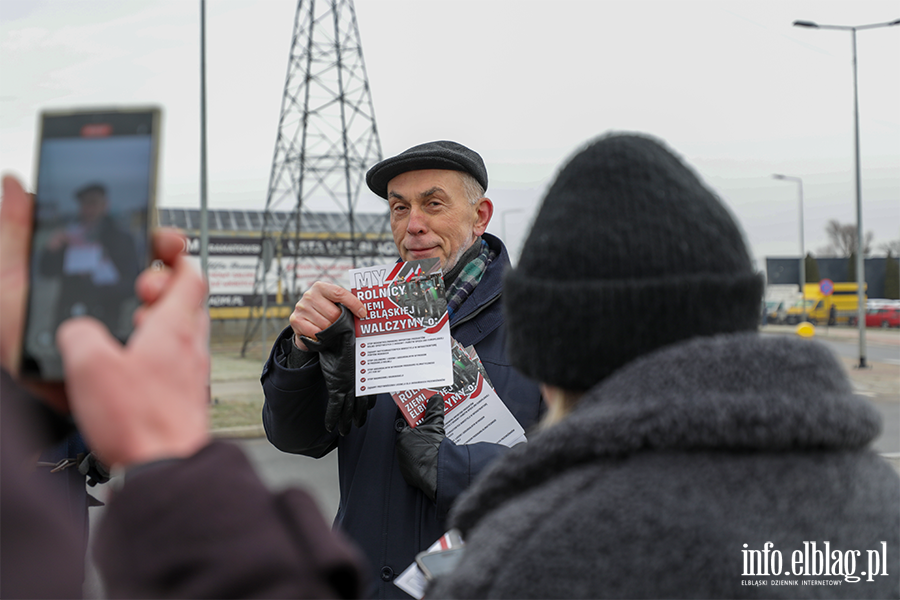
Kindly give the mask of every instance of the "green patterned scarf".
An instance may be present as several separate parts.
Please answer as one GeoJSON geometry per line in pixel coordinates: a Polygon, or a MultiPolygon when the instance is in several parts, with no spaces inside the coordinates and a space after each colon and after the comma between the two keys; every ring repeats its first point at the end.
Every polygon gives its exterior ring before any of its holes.
{"type": "Polygon", "coordinates": [[[446,291],[449,315],[452,319],[455,312],[466,300],[478,284],[491,261],[498,255],[491,251],[487,243],[482,238],[480,252],[464,266],[460,273],[451,283],[446,291]]]}

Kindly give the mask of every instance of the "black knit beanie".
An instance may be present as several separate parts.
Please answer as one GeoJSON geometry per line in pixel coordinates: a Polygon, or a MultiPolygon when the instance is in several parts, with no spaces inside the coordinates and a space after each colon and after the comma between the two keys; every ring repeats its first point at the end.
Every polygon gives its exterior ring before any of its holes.
{"type": "Polygon", "coordinates": [[[614,134],[596,139],[575,155],[559,174],[546,195],[523,248],[516,268],[506,272],[504,298],[508,332],[508,350],[514,366],[533,379],[569,390],[586,390],[635,358],[668,344],[695,337],[757,328],[764,283],[760,274],[754,272],[740,229],[720,200],[704,186],[695,174],[657,140],[637,135],[614,134]]]}

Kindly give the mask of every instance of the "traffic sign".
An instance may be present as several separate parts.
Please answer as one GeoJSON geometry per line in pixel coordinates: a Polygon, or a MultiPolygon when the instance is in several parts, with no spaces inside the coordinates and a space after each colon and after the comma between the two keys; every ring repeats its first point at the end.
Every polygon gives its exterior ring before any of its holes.
{"type": "Polygon", "coordinates": [[[834,288],[834,283],[829,279],[822,279],[819,283],[819,287],[822,294],[828,296],[832,295],[834,288]]]}

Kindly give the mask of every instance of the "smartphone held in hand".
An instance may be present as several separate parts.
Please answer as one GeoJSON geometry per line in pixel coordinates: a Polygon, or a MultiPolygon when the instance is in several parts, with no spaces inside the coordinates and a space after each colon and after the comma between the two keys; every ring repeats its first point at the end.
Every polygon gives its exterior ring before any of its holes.
{"type": "Polygon", "coordinates": [[[56,111],[41,114],[26,326],[23,338],[22,376],[51,382],[63,380],[62,364],[55,342],[56,328],[70,317],[91,316],[105,324],[113,336],[124,342],[132,332],[132,314],[139,304],[134,288],[137,275],[151,263],[151,229],[155,224],[155,201],[161,113],[157,108],[56,111]]]}

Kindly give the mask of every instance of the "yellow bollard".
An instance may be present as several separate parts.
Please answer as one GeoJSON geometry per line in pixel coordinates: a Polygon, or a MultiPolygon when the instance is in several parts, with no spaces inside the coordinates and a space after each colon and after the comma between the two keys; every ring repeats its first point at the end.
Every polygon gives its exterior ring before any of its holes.
{"type": "Polygon", "coordinates": [[[806,338],[812,338],[815,334],[815,327],[811,323],[807,322],[802,322],[797,326],[796,331],[797,335],[806,338]]]}

